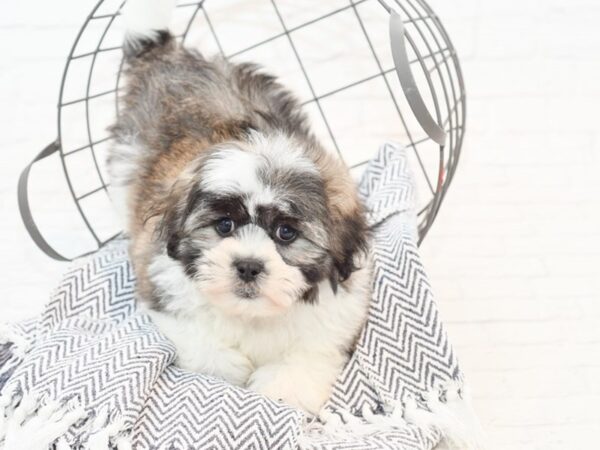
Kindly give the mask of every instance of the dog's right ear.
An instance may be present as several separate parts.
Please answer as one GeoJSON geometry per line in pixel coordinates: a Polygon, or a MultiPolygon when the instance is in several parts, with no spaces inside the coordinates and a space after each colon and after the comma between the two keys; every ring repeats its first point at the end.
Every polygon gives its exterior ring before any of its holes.
{"type": "Polygon", "coordinates": [[[187,275],[192,278],[197,274],[196,260],[201,256],[202,250],[190,235],[194,227],[189,225],[188,221],[194,218],[194,211],[205,198],[205,195],[196,183],[188,183],[188,186],[180,187],[175,192],[164,216],[164,224],[162,224],[163,234],[163,241],[166,242],[166,248],[168,256],[173,259],[179,261],[187,275]]]}
{"type": "Polygon", "coordinates": [[[178,260],[180,255],[179,247],[180,249],[181,236],[179,232],[175,231],[167,237],[167,253],[170,258],[178,260]]]}
{"type": "Polygon", "coordinates": [[[172,203],[165,201],[162,207],[162,218],[157,226],[156,232],[157,240],[164,243],[168,256],[173,259],[179,259],[179,249],[182,236],[181,230],[182,226],[182,218],[180,208],[176,203],[172,203]]]}
{"type": "Polygon", "coordinates": [[[185,237],[184,230],[185,222],[192,208],[191,204],[196,202],[193,191],[193,187],[182,180],[178,180],[173,185],[165,194],[157,206],[158,212],[154,214],[162,216],[156,228],[156,235],[159,241],[164,243],[168,256],[173,259],[180,260],[182,256],[181,247],[182,241],[185,237]]]}

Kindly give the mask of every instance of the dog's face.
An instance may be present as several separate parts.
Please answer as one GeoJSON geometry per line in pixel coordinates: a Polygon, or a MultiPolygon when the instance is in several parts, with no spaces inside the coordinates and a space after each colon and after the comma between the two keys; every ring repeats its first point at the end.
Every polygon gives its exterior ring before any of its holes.
{"type": "Polygon", "coordinates": [[[344,281],[355,268],[357,253],[365,248],[365,226],[362,212],[353,192],[347,193],[352,205],[336,205],[329,185],[336,185],[293,143],[280,137],[268,139],[253,139],[252,143],[227,144],[211,148],[183,174],[171,192],[160,231],[169,256],[180,262],[201,296],[227,314],[249,318],[273,316],[284,313],[296,302],[314,302],[318,300],[318,283],[328,280],[335,291],[339,281],[344,281]]]}

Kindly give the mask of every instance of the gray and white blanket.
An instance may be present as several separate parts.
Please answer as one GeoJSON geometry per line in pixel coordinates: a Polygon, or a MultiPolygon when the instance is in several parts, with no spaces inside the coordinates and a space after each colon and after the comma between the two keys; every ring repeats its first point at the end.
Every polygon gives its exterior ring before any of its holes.
{"type": "Polygon", "coordinates": [[[126,240],[116,240],[95,254],[76,263],[61,282],[39,318],[5,327],[0,332],[0,448],[8,449],[190,449],[248,449],[432,449],[444,438],[452,445],[462,448],[478,448],[476,422],[470,411],[456,357],[446,337],[416,245],[416,222],[413,184],[404,149],[387,143],[369,164],[360,183],[360,192],[366,203],[374,233],[374,281],[369,316],[356,349],[334,387],[333,394],[318,418],[309,418],[297,410],[212,377],[185,371],[174,366],[175,349],[145,314],[137,310],[134,299],[135,279],[127,254],[126,240]]]}

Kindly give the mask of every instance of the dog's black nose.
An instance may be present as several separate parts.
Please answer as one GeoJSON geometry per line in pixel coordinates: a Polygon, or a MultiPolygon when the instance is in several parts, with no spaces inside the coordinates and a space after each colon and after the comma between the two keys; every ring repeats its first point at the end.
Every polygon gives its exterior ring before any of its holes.
{"type": "Polygon", "coordinates": [[[255,280],[258,276],[258,275],[264,271],[264,264],[260,261],[253,259],[244,259],[242,260],[235,260],[234,265],[240,279],[246,282],[250,282],[255,280]]]}

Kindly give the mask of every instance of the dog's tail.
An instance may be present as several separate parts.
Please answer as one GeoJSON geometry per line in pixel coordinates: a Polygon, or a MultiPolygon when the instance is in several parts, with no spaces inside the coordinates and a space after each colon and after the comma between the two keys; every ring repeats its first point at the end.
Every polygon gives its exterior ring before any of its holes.
{"type": "Polygon", "coordinates": [[[122,10],[125,26],[125,36],[123,48],[125,58],[129,60],[140,56],[157,47],[163,47],[172,41],[172,36],[168,29],[173,10],[175,7],[175,0],[128,0],[122,10]]]}

